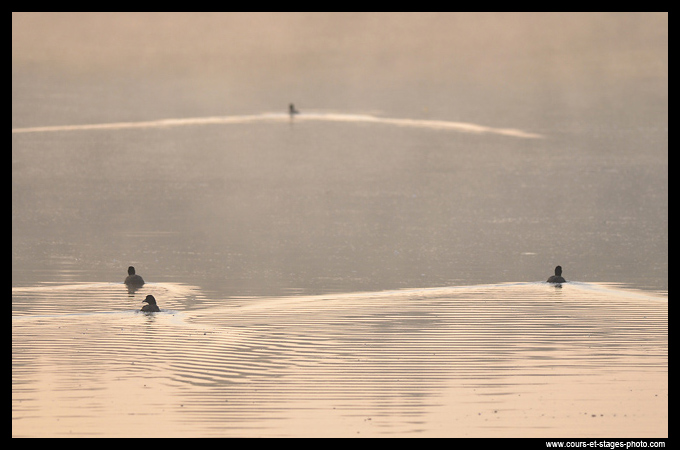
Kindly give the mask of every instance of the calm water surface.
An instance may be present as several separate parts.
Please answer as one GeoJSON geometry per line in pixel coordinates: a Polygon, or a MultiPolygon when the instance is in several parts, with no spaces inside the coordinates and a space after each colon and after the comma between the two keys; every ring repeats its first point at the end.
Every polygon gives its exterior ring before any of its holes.
{"type": "Polygon", "coordinates": [[[13,13],[12,118],[12,395],[14,436],[667,436],[668,164],[668,14],[297,14],[13,13]],[[128,292],[122,283],[130,264],[148,281],[140,291],[128,292]],[[149,292],[156,297],[163,312],[151,316],[136,312],[149,292]],[[569,283],[559,288],[543,283],[559,263],[569,283]],[[285,113],[292,101],[302,113],[291,121],[285,113]]]}

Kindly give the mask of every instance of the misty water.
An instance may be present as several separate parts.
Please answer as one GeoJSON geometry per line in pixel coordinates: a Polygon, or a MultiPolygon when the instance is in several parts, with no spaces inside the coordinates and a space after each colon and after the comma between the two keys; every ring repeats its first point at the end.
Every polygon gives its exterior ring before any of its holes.
{"type": "MultiPolygon", "coordinates": [[[[411,333],[419,353],[451,344],[458,349],[477,338],[446,337],[487,301],[506,311],[502,319],[517,330],[526,322],[513,313],[524,311],[546,326],[535,332],[561,355],[586,362],[572,365],[597,386],[611,369],[650,367],[630,379],[667,379],[668,203],[668,14],[273,14],[13,13],[12,129],[13,435],[30,435],[37,423],[49,435],[64,434],[52,425],[60,418],[78,435],[127,435],[129,416],[79,397],[78,392],[130,392],[129,380],[155,372],[168,382],[162,398],[141,394],[134,400],[140,411],[160,413],[150,405],[168,404],[165,433],[220,436],[303,435],[315,421],[331,435],[355,434],[347,418],[367,408],[385,420],[373,435],[466,435],[460,427],[449,433],[442,423],[450,391],[468,386],[449,382],[492,372],[502,378],[537,350],[520,340],[502,367],[469,361],[471,374],[445,368],[459,356],[397,362],[397,353],[417,350],[394,344],[393,333],[411,333]],[[579,326],[558,338],[551,314],[581,320],[591,302],[612,302],[610,316],[599,311],[585,326],[604,348],[616,347],[616,359],[589,361],[579,326]],[[358,352],[368,368],[339,376],[337,392],[323,397],[320,378],[332,380],[337,368],[353,362],[356,343],[386,345],[387,363],[379,352],[358,352]],[[427,396],[441,400],[399,404],[394,414],[386,414],[391,394],[378,388],[391,380],[399,398],[427,396]],[[147,293],[155,294],[163,311],[155,320],[133,312],[147,293]],[[81,360],[77,341],[92,351],[91,380],[72,381],[81,360]],[[148,282],[139,292],[128,292],[122,282],[129,264],[148,282]],[[402,382],[413,364],[433,369],[423,386],[402,382]],[[156,340],[167,361],[141,364],[134,349],[147,352],[156,340]],[[237,400],[237,414],[205,402],[217,393],[237,400]],[[559,263],[569,281],[561,290],[543,283],[559,263]],[[307,385],[294,373],[311,366],[318,377],[307,385]],[[262,392],[282,409],[244,407],[251,401],[263,404],[262,392]],[[362,384],[390,366],[395,377],[362,384]],[[560,313],[530,309],[533,304],[554,304],[560,313]],[[276,379],[290,395],[273,394],[276,379]],[[290,102],[301,112],[292,119],[287,114],[290,102]],[[111,426],[87,421],[98,414],[111,426]],[[404,418],[416,415],[423,421],[418,427],[404,418]],[[241,428],[231,413],[249,418],[241,428]],[[623,333],[609,335],[612,320],[623,333]],[[290,299],[314,306],[308,312],[290,299]],[[183,397],[194,387],[194,403],[183,397]],[[101,381],[111,370],[122,375],[101,381]],[[638,323],[647,311],[652,322],[638,323]],[[252,390],[232,390],[243,383],[252,390]],[[216,336],[210,345],[201,336],[216,336]]],[[[585,429],[562,417],[546,429],[559,435],[598,434],[590,422],[585,429]]],[[[614,420],[602,434],[615,435],[631,424],[614,420]]],[[[502,345],[504,329],[493,328],[489,346],[502,345]]],[[[512,414],[497,430],[500,435],[523,418],[512,414]]],[[[668,433],[662,414],[661,427],[641,429],[656,436],[668,433]]],[[[487,355],[489,349],[472,346],[460,351],[487,355]]],[[[527,376],[545,375],[543,367],[522,372],[527,376]]],[[[667,388],[653,394],[667,406],[667,388]]],[[[542,434],[527,424],[527,435],[542,434]]]]}

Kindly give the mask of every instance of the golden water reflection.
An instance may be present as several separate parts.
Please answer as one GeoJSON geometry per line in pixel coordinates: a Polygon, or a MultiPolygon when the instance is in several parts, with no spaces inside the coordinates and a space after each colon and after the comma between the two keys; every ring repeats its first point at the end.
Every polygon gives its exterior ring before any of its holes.
{"type": "Polygon", "coordinates": [[[13,436],[556,436],[668,436],[667,296],[615,289],[604,285],[568,283],[559,290],[543,282],[277,298],[207,299],[196,288],[174,284],[152,284],[134,295],[142,298],[153,290],[163,312],[149,316],[135,312],[141,299],[130,298],[122,285],[100,283],[87,287],[13,288],[15,308],[12,325],[13,369],[13,436]],[[62,313],[47,304],[56,304],[83,312],[62,313]],[[94,299],[103,311],[88,311],[94,299]],[[189,301],[203,306],[187,309],[189,301]],[[21,310],[22,303],[35,308],[21,310]]]}

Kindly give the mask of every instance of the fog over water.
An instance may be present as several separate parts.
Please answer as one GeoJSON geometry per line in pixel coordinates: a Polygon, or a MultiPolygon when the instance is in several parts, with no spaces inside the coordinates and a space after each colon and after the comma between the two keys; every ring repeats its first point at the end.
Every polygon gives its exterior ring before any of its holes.
{"type": "MultiPolygon", "coordinates": [[[[546,301],[571,318],[582,317],[562,302],[614,301],[612,320],[620,321],[620,361],[576,365],[598,385],[608,363],[626,370],[645,364],[633,350],[638,326],[654,331],[650,373],[667,381],[667,312],[656,302],[632,305],[608,287],[668,299],[668,13],[12,13],[12,212],[13,416],[22,431],[45,424],[17,405],[45,399],[29,392],[55,392],[32,377],[35,372],[71,380],[59,361],[79,361],[78,349],[47,344],[80,336],[98,319],[87,314],[124,310],[129,315],[104,320],[106,330],[134,330],[143,296],[152,292],[168,317],[146,323],[155,338],[181,341],[181,353],[152,366],[174,387],[202,385],[180,361],[192,352],[182,337],[188,326],[206,327],[234,359],[252,357],[231,348],[235,331],[251,329],[246,348],[282,342],[291,366],[317,364],[296,332],[331,344],[334,364],[348,355],[355,338],[336,336],[344,329],[408,354],[410,344],[391,346],[381,340],[385,329],[408,331],[419,298],[451,320],[429,319],[412,329],[419,351],[460,343],[445,335],[487,301],[506,309],[505,297],[517,298],[521,308],[546,301]],[[293,310],[282,298],[307,299],[322,323],[289,323],[293,310]],[[356,313],[360,324],[394,301],[394,322],[343,328],[356,313]],[[560,264],[567,280],[582,283],[556,292],[541,285],[560,264]],[[128,293],[122,284],[129,264],[148,282],[139,292],[128,293]],[[68,313],[86,315],[63,323],[44,317],[68,313]],[[51,339],[41,343],[39,321],[48,320],[51,339]],[[327,295],[340,310],[325,310],[319,296],[327,295]],[[439,344],[428,339],[430,329],[444,333],[439,344]],[[634,316],[648,307],[652,323],[634,316]],[[230,322],[231,313],[243,306],[242,317],[230,322]],[[291,102],[301,114],[288,116],[291,102]],[[46,355],[41,366],[35,351],[46,355]],[[268,320],[273,328],[256,328],[268,320]]],[[[530,309],[542,327],[536,334],[565,355],[588,359],[576,325],[565,349],[553,332],[553,314],[530,309]]],[[[103,362],[133,350],[102,336],[91,352],[103,362]]],[[[386,367],[369,351],[370,369],[356,378],[395,368],[395,380],[411,370],[392,359],[386,367]]],[[[261,410],[252,412],[254,435],[278,435],[261,410]]],[[[221,394],[230,382],[252,381],[250,370],[237,370],[238,376],[214,375],[221,394]]],[[[435,384],[416,394],[441,398],[461,387],[435,384]]],[[[610,336],[605,313],[588,324],[594,336],[610,336]]],[[[216,393],[209,389],[197,393],[197,417],[211,409],[203,402],[216,393]]],[[[442,403],[424,402],[418,414],[440,417],[442,403]]],[[[522,343],[508,365],[521,364],[534,348],[522,343]]],[[[211,346],[196,364],[207,368],[222,353],[211,346]]],[[[352,384],[341,395],[358,394],[349,409],[366,407],[352,384]]],[[[525,320],[508,312],[508,327],[523,328],[525,320]]],[[[112,369],[107,361],[90,369],[97,377],[112,369]]],[[[636,373],[621,389],[632,389],[645,374],[636,373]]],[[[402,424],[391,431],[407,436],[416,428],[402,424]]],[[[500,345],[506,332],[486,323],[500,345]]],[[[260,374],[273,377],[270,356],[260,374]]],[[[451,374],[441,360],[429,367],[451,374]]],[[[190,426],[184,435],[210,435],[190,426]]],[[[75,402],[53,417],[67,418],[75,402]]],[[[631,425],[617,422],[608,431],[622,430],[631,425]]],[[[306,418],[289,418],[303,430],[306,418]]],[[[567,418],[556,429],[571,430],[567,418]]],[[[471,375],[484,376],[484,363],[471,375]]],[[[253,399],[239,391],[243,405],[253,399]]],[[[218,372],[231,366],[220,359],[218,372]]]]}
{"type": "Polygon", "coordinates": [[[571,279],[619,282],[665,290],[667,267],[667,46],[664,14],[166,14],[55,14],[13,14],[13,129],[261,114],[284,111],[291,101],[303,112],[370,116],[415,121],[461,122],[542,135],[542,140],[528,140],[357,122],[247,123],[160,129],[77,131],[13,136],[13,279],[30,281],[36,269],[65,276],[68,267],[106,280],[134,261],[157,279],[198,277],[202,283],[225,283],[229,294],[238,294],[237,283],[324,290],[328,276],[341,281],[338,290],[542,279],[558,263],[571,279]]]}

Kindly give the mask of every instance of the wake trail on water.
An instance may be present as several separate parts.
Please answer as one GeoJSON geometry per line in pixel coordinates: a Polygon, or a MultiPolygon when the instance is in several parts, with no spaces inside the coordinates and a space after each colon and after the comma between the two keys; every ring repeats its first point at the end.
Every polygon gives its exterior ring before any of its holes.
{"type": "Polygon", "coordinates": [[[93,124],[67,125],[15,128],[11,129],[13,134],[98,130],[140,129],[218,124],[241,124],[257,122],[317,121],[359,123],[368,123],[437,130],[448,130],[478,134],[490,134],[529,139],[540,139],[542,135],[512,128],[500,128],[471,123],[454,121],[396,118],[388,118],[365,114],[323,113],[312,113],[296,114],[294,120],[289,114],[279,113],[263,113],[262,114],[169,119],[162,119],[158,120],[93,124]]]}

